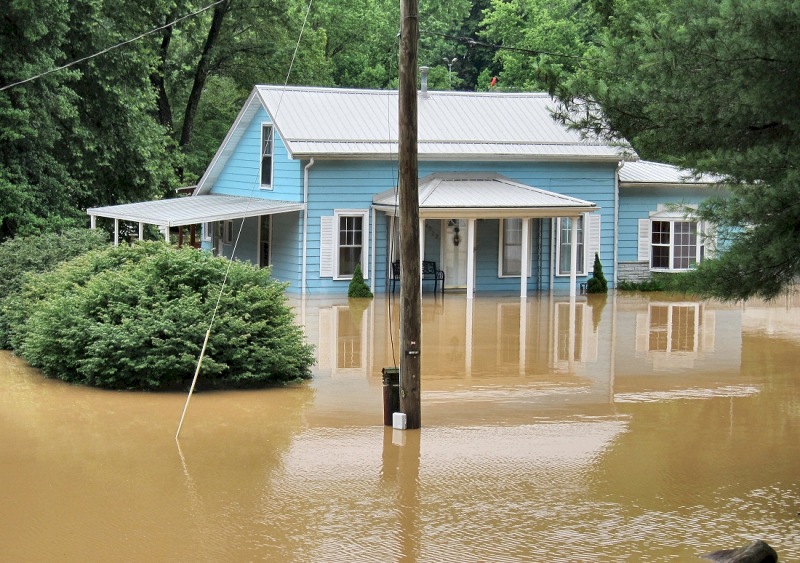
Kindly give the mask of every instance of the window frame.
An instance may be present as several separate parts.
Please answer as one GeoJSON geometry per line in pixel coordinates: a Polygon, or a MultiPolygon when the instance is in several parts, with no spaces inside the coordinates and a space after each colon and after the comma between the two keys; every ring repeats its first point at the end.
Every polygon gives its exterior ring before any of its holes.
{"type": "Polygon", "coordinates": [[[343,275],[341,272],[340,250],[342,245],[340,244],[341,236],[341,218],[359,218],[362,220],[361,227],[361,253],[359,262],[361,266],[363,278],[366,280],[369,279],[368,263],[369,245],[369,211],[361,209],[345,209],[334,211],[333,246],[333,280],[352,280],[352,274],[343,275]]]}
{"type": "Polygon", "coordinates": [[[274,183],[274,169],[275,137],[275,129],[272,123],[265,122],[261,124],[259,168],[259,180],[261,189],[272,190],[274,183]],[[264,160],[269,157],[269,177],[267,182],[264,181],[264,160]],[[269,155],[266,154],[265,137],[265,131],[269,129],[269,155]]]}
{"type": "MultiPolygon", "coordinates": [[[[703,261],[706,255],[705,242],[705,237],[703,233],[703,223],[689,216],[683,215],[679,217],[656,216],[650,217],[650,239],[648,243],[650,256],[648,262],[649,270],[657,272],[683,272],[691,270],[703,261]],[[689,256],[689,264],[685,267],[675,267],[676,253],[676,224],[683,224],[694,225],[694,256],[689,256]],[[669,225],[668,241],[665,243],[661,242],[657,244],[654,241],[654,223],[664,223],[669,225]],[[668,267],[654,266],[655,248],[666,248],[668,267]]],[[[688,245],[678,245],[678,247],[684,247],[692,248],[688,245]]]]}
{"type": "Polygon", "coordinates": [[[530,218],[510,217],[505,218],[501,218],[499,222],[498,264],[498,278],[519,278],[522,273],[507,273],[505,266],[505,237],[506,233],[505,226],[507,220],[516,220],[520,221],[520,241],[519,245],[520,249],[520,260],[521,262],[522,239],[522,230],[523,221],[529,221],[528,238],[528,265],[526,277],[531,277],[532,273],[532,267],[531,252],[533,237],[532,228],[530,228],[530,218]]]}
{"type": "MultiPolygon", "coordinates": [[[[579,249],[579,256],[581,256],[580,250],[582,247],[582,262],[575,276],[586,276],[588,273],[588,268],[587,249],[589,248],[588,233],[588,221],[587,214],[583,213],[578,217],[582,224],[579,227],[579,239],[578,243],[579,249]]],[[[562,231],[562,221],[565,219],[574,219],[570,217],[557,217],[555,223],[555,266],[555,277],[566,277],[570,276],[570,271],[562,271],[561,267],[562,231]]]]}
{"type": "Polygon", "coordinates": [[[228,245],[233,244],[233,220],[221,220],[222,230],[222,243],[228,245]]]}

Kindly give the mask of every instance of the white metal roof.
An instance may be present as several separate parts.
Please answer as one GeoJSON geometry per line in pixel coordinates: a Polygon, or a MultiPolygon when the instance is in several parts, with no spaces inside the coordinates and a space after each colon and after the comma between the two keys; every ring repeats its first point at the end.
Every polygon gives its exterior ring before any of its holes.
{"type": "Polygon", "coordinates": [[[667,164],[648,161],[639,161],[635,162],[625,162],[619,172],[619,178],[621,186],[634,185],[666,184],[670,185],[715,184],[721,182],[721,178],[709,174],[695,175],[690,171],[667,164]]]}
{"type": "Polygon", "coordinates": [[[86,210],[89,215],[170,227],[203,223],[208,222],[302,210],[303,203],[224,195],[198,195],[196,196],[159,200],[92,208],[86,210]]]}
{"type": "MultiPolygon", "coordinates": [[[[592,202],[540,189],[516,182],[497,174],[455,173],[451,174],[435,174],[419,180],[419,208],[421,217],[452,216],[455,211],[462,216],[496,216],[499,212],[503,217],[518,216],[566,216],[599,210],[598,206],[592,202]]],[[[374,196],[373,203],[376,208],[393,214],[397,214],[398,202],[397,190],[388,190],[374,196]]]]}
{"type": "MultiPolygon", "coordinates": [[[[519,93],[431,91],[418,96],[418,150],[420,158],[474,159],[503,157],[536,159],[607,160],[619,161],[624,155],[623,148],[584,140],[578,133],[556,122],[550,114],[556,103],[549,95],[540,93],[519,93]]],[[[349,157],[384,158],[396,156],[398,133],[398,92],[392,91],[270,86],[262,85],[255,88],[263,105],[271,116],[291,156],[297,158],[312,156],[334,158],[349,157]]]]}

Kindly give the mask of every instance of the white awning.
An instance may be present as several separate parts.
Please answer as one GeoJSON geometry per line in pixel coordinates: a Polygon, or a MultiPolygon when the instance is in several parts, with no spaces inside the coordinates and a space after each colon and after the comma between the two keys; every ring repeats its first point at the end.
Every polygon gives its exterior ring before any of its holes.
{"type": "Polygon", "coordinates": [[[303,209],[303,203],[257,198],[211,194],[101,207],[87,209],[87,214],[94,217],[101,217],[168,227],[197,224],[201,223],[298,211],[303,209]]]}
{"type": "MultiPolygon", "coordinates": [[[[540,189],[516,182],[502,175],[479,173],[460,173],[456,174],[435,174],[419,180],[419,214],[421,218],[472,217],[476,218],[503,217],[561,217],[574,216],[599,210],[598,206],[592,202],[540,189]]],[[[393,215],[398,215],[398,190],[388,190],[374,196],[373,203],[375,208],[393,215]]]]}

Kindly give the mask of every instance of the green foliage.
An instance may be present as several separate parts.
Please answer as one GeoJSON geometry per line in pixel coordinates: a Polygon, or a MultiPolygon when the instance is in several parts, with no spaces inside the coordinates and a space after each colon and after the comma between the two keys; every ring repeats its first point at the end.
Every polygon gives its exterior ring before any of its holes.
{"type": "MultiPolygon", "coordinates": [[[[126,47],[9,88],[0,92],[0,240],[69,225],[84,225],[86,206],[140,200],[165,193],[174,183],[167,135],[152,117],[155,100],[148,78],[153,59],[142,40],[126,47]]],[[[92,0],[45,0],[34,2],[5,2],[0,10],[0,85],[11,85],[98,51],[152,27],[147,11],[135,4],[92,0]]]]}
{"type": "Polygon", "coordinates": [[[496,44],[507,45],[511,49],[501,49],[496,52],[494,61],[502,69],[498,73],[502,88],[514,91],[541,90],[554,91],[565,75],[569,76],[575,71],[598,29],[600,19],[584,0],[492,0],[481,23],[483,39],[496,44]]]}
{"type": "Polygon", "coordinates": [[[662,292],[673,292],[692,293],[691,288],[687,283],[689,272],[682,272],[678,273],[653,273],[648,280],[637,282],[621,280],[617,284],[617,289],[623,291],[662,292]]]}
{"type": "Polygon", "coordinates": [[[249,387],[310,377],[313,354],[284,299],[284,285],[272,280],[268,271],[240,262],[232,262],[190,249],[175,249],[156,241],[95,251],[63,264],[58,269],[29,279],[4,312],[13,320],[12,343],[14,350],[47,375],[72,382],[116,389],[171,389],[191,380],[218,298],[219,302],[201,371],[204,384],[215,387],[249,387]],[[227,282],[222,296],[218,294],[227,270],[227,282]]]}
{"type": "Polygon", "coordinates": [[[0,347],[9,348],[9,326],[7,317],[2,313],[7,298],[20,290],[27,276],[54,269],[58,264],[85,253],[108,245],[108,235],[102,231],[80,228],[38,235],[16,237],[0,244],[0,279],[4,280],[0,288],[0,347]]]}
{"type": "Polygon", "coordinates": [[[365,282],[360,264],[356,264],[354,273],[348,288],[348,297],[355,298],[371,298],[374,296],[365,282]]]}
{"type": "Polygon", "coordinates": [[[4,280],[0,288],[0,300],[21,287],[24,274],[44,272],[54,268],[60,263],[95,249],[103,248],[109,244],[107,234],[101,231],[82,228],[14,238],[0,244],[0,279],[4,280]]]}
{"type": "Polygon", "coordinates": [[[560,117],[594,134],[628,139],[641,157],[672,162],[682,167],[723,176],[732,196],[713,200],[700,207],[700,218],[715,225],[725,241],[725,252],[700,266],[690,277],[694,288],[706,295],[735,300],[756,296],[771,299],[800,276],[800,215],[800,176],[796,164],[800,159],[800,48],[797,38],[797,5],[781,0],[741,0],[734,2],[708,2],[704,0],[622,0],[602,4],[603,16],[609,24],[569,83],[570,96],[564,96],[566,107],[560,117]]]}
{"type": "Polygon", "coordinates": [[[607,281],[603,274],[602,267],[598,254],[596,252],[595,256],[592,275],[587,284],[587,293],[607,293],[608,291],[607,281]]]}

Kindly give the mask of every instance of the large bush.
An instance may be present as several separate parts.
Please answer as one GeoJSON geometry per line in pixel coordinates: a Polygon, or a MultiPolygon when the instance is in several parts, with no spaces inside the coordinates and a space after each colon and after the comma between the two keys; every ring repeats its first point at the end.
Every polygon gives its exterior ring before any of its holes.
{"type": "Polygon", "coordinates": [[[207,329],[213,323],[201,373],[201,383],[214,387],[249,387],[310,377],[313,354],[294,318],[284,296],[285,285],[272,280],[268,271],[240,262],[233,262],[191,249],[178,250],[157,241],[92,252],[70,261],[51,272],[28,279],[20,292],[7,300],[4,312],[12,323],[11,343],[15,351],[47,375],[73,382],[115,389],[165,389],[183,385],[193,376],[207,329]],[[225,278],[225,290],[218,293],[225,278]]]}
{"type": "Polygon", "coordinates": [[[44,272],[55,268],[58,264],[92,250],[109,246],[108,235],[102,231],[83,228],[74,228],[61,231],[13,238],[0,244],[0,318],[0,347],[9,348],[9,320],[2,314],[5,298],[19,291],[26,277],[31,274],[44,272]]]}

